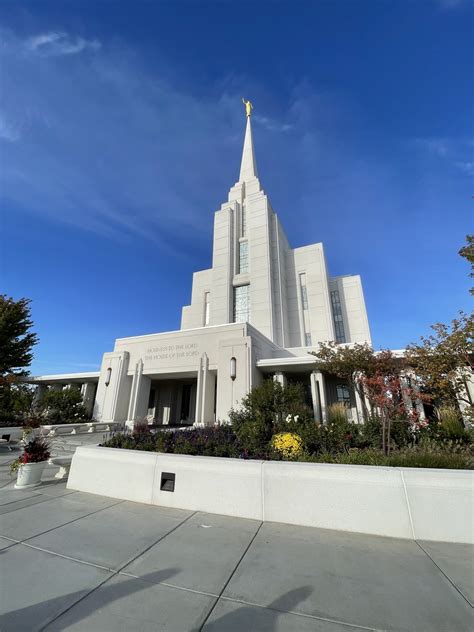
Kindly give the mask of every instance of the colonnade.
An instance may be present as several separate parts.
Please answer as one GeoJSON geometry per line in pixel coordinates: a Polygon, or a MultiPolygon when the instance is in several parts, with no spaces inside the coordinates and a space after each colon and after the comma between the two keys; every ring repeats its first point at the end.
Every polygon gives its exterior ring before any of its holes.
{"type": "Polygon", "coordinates": [[[76,389],[80,391],[82,399],[82,403],[86,410],[88,415],[92,416],[96,392],[97,384],[94,382],[86,382],[82,383],[74,382],[68,383],[43,383],[37,384],[33,398],[32,405],[33,410],[37,409],[41,403],[45,395],[48,390],[57,391],[61,391],[67,389],[76,389]]]}

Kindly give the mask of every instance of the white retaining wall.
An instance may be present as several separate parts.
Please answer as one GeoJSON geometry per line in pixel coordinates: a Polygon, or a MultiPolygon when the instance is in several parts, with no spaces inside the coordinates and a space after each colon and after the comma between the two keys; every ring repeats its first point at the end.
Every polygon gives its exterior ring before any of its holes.
{"type": "Polygon", "coordinates": [[[24,427],[20,426],[13,427],[13,426],[9,427],[8,426],[4,427],[0,427],[0,437],[3,435],[10,435],[10,441],[20,441],[23,435],[24,427]]]}
{"type": "Polygon", "coordinates": [[[165,454],[97,447],[79,447],[74,455],[67,488],[138,502],[268,521],[402,538],[474,543],[474,472],[462,470],[446,470],[261,461],[165,454]],[[160,489],[163,472],[175,474],[175,491],[171,492],[160,489]]]}

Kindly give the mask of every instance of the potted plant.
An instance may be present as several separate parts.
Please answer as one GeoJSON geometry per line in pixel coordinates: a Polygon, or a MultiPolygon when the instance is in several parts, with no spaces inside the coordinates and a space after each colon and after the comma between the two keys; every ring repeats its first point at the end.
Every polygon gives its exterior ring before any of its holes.
{"type": "Polygon", "coordinates": [[[10,466],[11,472],[17,472],[17,482],[14,488],[23,489],[34,487],[41,484],[41,477],[44,469],[50,456],[49,445],[42,437],[34,437],[25,443],[23,454],[14,461],[10,466]]]}

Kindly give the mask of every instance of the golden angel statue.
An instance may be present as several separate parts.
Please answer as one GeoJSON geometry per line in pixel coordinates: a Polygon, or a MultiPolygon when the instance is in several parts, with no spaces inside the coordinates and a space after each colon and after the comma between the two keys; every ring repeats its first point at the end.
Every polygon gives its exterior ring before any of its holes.
{"type": "Polygon", "coordinates": [[[248,100],[245,100],[244,96],[243,98],[242,96],[242,101],[245,107],[246,111],[246,116],[250,118],[253,107],[252,103],[248,100]]]}

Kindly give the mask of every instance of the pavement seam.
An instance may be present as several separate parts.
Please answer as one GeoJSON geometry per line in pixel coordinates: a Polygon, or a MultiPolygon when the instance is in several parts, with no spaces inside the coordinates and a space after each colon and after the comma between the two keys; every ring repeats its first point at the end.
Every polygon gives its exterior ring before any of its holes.
{"type": "Polygon", "coordinates": [[[118,574],[140,580],[146,583],[153,585],[161,585],[175,589],[200,595],[216,598],[219,596],[217,594],[199,590],[177,585],[172,583],[163,581],[161,582],[156,582],[150,581],[144,578],[129,572],[123,571],[119,571],[118,574]]]}
{"type": "Polygon", "coordinates": [[[415,531],[413,521],[409,499],[405,481],[403,471],[401,468],[399,471],[401,476],[401,480],[403,485],[404,492],[407,508],[410,524],[413,540],[416,540],[415,531]]]}
{"type": "MultiPolygon", "coordinates": [[[[140,577],[129,573],[121,573],[121,570],[136,559],[136,557],[134,557],[130,560],[122,564],[119,569],[117,569],[105,566],[63,554],[37,545],[31,544],[26,540],[21,541],[12,539],[5,536],[0,536],[15,543],[37,550],[59,557],[104,570],[105,570],[114,574],[118,574],[118,573],[141,579],[140,577]]],[[[61,525],[55,528],[58,529],[68,525],[61,525]]],[[[161,537],[166,537],[170,532],[161,537]]],[[[33,536],[33,539],[40,536],[33,536]]],[[[180,526],[184,521],[177,525],[180,526]]],[[[140,553],[139,556],[143,554],[144,553],[140,553]]],[[[155,543],[151,545],[154,546],[155,543]]]]}
{"type": "Polygon", "coordinates": [[[437,563],[429,553],[429,552],[425,550],[418,540],[415,540],[416,543],[421,549],[428,557],[442,574],[455,589],[468,604],[472,609],[474,606],[464,594],[456,584],[446,573],[437,563]]]}
{"type": "Polygon", "coordinates": [[[280,610],[280,609],[240,599],[222,596],[220,599],[253,607],[269,610],[283,614],[292,614],[290,615],[316,620],[333,623],[340,625],[346,626],[353,629],[364,630],[370,632],[385,632],[385,630],[383,629],[364,626],[354,623],[350,623],[343,621],[295,611],[289,610],[280,610]]]}
{"type": "MultiPolygon", "coordinates": [[[[47,502],[54,499],[64,497],[62,496],[55,496],[38,495],[16,500],[8,503],[4,503],[0,508],[0,515],[6,515],[20,509],[26,508],[47,502]],[[29,500],[30,502],[21,506],[8,506],[11,505],[16,505],[20,503],[24,503],[29,500]]],[[[65,494],[66,496],[70,494],[65,494]]]]}
{"type": "MultiPolygon", "coordinates": [[[[169,535],[175,531],[198,512],[194,511],[180,522],[178,524],[165,534],[163,535],[154,542],[148,546],[142,551],[138,554],[127,561],[117,570],[117,573],[121,573],[122,570],[127,566],[132,563],[141,556],[147,552],[154,546],[163,540],[169,535]]],[[[139,576],[138,579],[142,579],[139,576]]]]}
{"type": "MultiPolygon", "coordinates": [[[[165,535],[161,537],[155,542],[141,552],[130,561],[127,562],[115,571],[110,571],[111,575],[102,582],[93,588],[80,598],[55,616],[42,627],[38,631],[43,632],[48,627],[93,593],[104,585],[108,581],[121,574],[121,571],[129,564],[149,550],[153,546],[165,538],[169,533],[173,532],[193,516],[197,512],[194,512],[188,516],[169,532],[165,535]]],[[[152,584],[152,582],[147,582],[143,580],[146,583],[152,584]]]]}
{"type": "Polygon", "coordinates": [[[243,560],[247,553],[257,536],[264,523],[265,522],[261,521],[259,526],[242,554],[224,585],[211,608],[205,618],[202,624],[199,629],[199,632],[202,632],[203,629],[217,605],[224,592],[234,575],[237,569],[243,560]]]}
{"type": "Polygon", "coordinates": [[[90,566],[113,573],[117,572],[115,570],[102,565],[90,562],[56,552],[34,545],[30,544],[25,541],[17,543],[29,548],[30,548],[58,557],[66,559],[80,563],[85,565],[90,566]]]}
{"type": "MultiPolygon", "coordinates": [[[[79,517],[69,521],[46,530],[43,532],[18,541],[22,543],[35,538],[46,534],[59,528],[73,523],[77,521],[95,514],[117,505],[122,503],[125,501],[121,501],[101,508],[79,517]]],[[[57,500],[57,498],[51,498],[51,500],[57,500]]]]}

